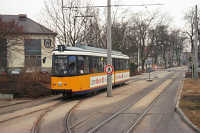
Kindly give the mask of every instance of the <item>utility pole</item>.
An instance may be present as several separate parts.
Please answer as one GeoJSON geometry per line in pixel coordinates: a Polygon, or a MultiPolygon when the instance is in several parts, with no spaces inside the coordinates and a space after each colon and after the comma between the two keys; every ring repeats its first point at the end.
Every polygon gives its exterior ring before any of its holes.
{"type": "Polygon", "coordinates": [[[198,50],[197,46],[198,40],[198,30],[197,15],[197,4],[195,7],[195,11],[194,26],[195,27],[194,30],[195,28],[194,35],[194,43],[193,58],[193,68],[194,72],[193,77],[196,81],[198,78],[198,50]]]}
{"type": "MultiPolygon", "coordinates": [[[[111,43],[112,45],[111,36],[111,0],[107,0],[107,64],[108,64],[112,65],[112,61],[111,52],[112,48],[111,43]]],[[[107,97],[112,97],[112,72],[111,74],[107,74],[107,97]]]]}

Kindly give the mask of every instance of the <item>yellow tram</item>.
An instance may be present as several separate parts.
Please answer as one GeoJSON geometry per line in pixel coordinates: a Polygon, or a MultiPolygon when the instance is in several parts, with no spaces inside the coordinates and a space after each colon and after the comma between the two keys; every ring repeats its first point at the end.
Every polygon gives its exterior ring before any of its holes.
{"type": "MultiPolygon", "coordinates": [[[[104,67],[106,66],[107,62],[107,51],[104,49],[91,47],[87,46],[71,47],[64,47],[64,45],[60,45],[57,49],[53,51],[52,60],[52,67],[51,86],[51,90],[54,92],[63,93],[64,97],[70,94],[82,94],[87,93],[101,89],[106,88],[107,84],[107,75],[104,71],[104,67]]],[[[117,51],[112,51],[112,64],[114,67],[114,71],[112,75],[112,84],[115,85],[120,84],[126,82],[129,78],[129,74],[130,72],[128,67],[129,57],[117,51]]]]}

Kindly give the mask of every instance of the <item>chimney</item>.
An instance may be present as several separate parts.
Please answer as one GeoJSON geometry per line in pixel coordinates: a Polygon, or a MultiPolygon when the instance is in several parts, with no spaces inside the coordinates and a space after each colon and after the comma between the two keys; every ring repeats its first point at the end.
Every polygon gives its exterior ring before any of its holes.
{"type": "Polygon", "coordinates": [[[25,14],[19,14],[18,16],[20,21],[25,21],[27,17],[27,15],[25,14]]]}

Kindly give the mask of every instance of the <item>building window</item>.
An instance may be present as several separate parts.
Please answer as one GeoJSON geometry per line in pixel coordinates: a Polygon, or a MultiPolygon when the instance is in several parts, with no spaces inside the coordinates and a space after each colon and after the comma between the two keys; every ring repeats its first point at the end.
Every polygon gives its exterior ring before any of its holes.
{"type": "Polygon", "coordinates": [[[45,39],[44,42],[44,47],[47,48],[51,48],[51,39],[45,39]]]}
{"type": "Polygon", "coordinates": [[[41,56],[39,55],[26,55],[25,58],[25,66],[30,66],[28,67],[34,66],[41,67],[41,56]]]}
{"type": "Polygon", "coordinates": [[[32,66],[41,67],[41,41],[39,38],[38,40],[34,39],[27,39],[24,41],[24,45],[25,61],[25,66],[30,67],[32,66]]]}

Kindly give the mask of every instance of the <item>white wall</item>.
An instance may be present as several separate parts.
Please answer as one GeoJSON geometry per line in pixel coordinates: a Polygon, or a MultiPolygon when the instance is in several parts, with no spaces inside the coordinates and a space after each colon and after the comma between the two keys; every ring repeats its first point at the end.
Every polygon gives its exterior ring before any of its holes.
{"type": "Polygon", "coordinates": [[[24,39],[41,39],[41,67],[44,68],[51,69],[52,65],[52,54],[51,54],[54,47],[55,41],[55,39],[53,35],[24,35],[17,38],[19,38],[16,42],[16,39],[9,38],[8,41],[8,45],[11,47],[8,47],[8,67],[11,68],[19,68],[24,67],[24,61],[25,57],[24,52],[24,39]],[[51,48],[45,48],[44,44],[44,40],[46,39],[51,39],[51,48]],[[46,61],[47,62],[43,63],[42,60],[45,56],[46,57],[46,61]],[[16,43],[17,41],[17,45],[16,43]]]}
{"type": "Polygon", "coordinates": [[[24,67],[24,43],[23,38],[17,38],[19,39],[14,38],[10,38],[7,40],[8,44],[7,44],[8,46],[7,51],[8,49],[7,54],[8,61],[7,63],[9,68],[16,67],[24,67]]]}

